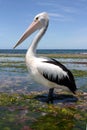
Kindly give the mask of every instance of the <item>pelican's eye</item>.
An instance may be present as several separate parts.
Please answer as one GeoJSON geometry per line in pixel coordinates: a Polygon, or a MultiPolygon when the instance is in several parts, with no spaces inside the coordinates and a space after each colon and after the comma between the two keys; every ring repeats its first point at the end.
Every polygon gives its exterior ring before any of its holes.
{"type": "Polygon", "coordinates": [[[38,17],[36,17],[35,20],[36,21],[40,18],[38,17]]]}

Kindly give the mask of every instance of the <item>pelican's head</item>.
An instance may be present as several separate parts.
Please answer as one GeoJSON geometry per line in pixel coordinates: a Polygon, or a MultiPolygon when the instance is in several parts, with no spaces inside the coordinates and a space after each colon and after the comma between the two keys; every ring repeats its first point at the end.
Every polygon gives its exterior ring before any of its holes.
{"type": "Polygon", "coordinates": [[[44,13],[41,13],[35,16],[35,17],[32,23],[21,37],[14,47],[15,48],[20,44],[29,36],[34,32],[39,29],[40,30],[42,28],[46,28],[47,24],[48,26],[49,19],[48,14],[46,12],[42,12],[44,13]]]}
{"type": "Polygon", "coordinates": [[[46,12],[42,12],[44,13],[41,13],[35,16],[34,21],[35,22],[39,22],[39,26],[37,27],[41,28],[44,27],[48,24],[49,18],[47,13],[46,12]]]}

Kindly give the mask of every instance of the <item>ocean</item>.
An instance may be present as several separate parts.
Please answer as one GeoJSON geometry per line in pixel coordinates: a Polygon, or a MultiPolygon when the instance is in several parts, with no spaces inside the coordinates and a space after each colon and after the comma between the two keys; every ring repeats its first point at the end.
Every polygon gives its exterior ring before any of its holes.
{"type": "MultiPolygon", "coordinates": [[[[44,54],[50,54],[48,53],[55,54],[87,54],[87,49],[39,49],[38,48],[37,53],[44,54]]],[[[1,53],[10,54],[25,54],[27,50],[25,49],[0,49],[0,55],[1,53]]]]}

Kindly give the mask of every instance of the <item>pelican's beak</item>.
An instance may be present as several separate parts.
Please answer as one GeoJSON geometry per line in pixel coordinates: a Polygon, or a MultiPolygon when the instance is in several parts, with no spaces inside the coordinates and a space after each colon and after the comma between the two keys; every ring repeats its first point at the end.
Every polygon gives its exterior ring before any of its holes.
{"type": "Polygon", "coordinates": [[[38,21],[33,21],[32,23],[21,37],[14,47],[15,48],[20,44],[29,36],[38,29],[40,29],[41,25],[40,21],[36,20],[38,21]]]}

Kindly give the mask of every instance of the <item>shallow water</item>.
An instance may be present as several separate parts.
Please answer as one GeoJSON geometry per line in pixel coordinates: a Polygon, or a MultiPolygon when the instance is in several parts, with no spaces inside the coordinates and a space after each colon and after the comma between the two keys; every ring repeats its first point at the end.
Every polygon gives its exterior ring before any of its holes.
{"type": "MultiPolygon", "coordinates": [[[[25,59],[24,57],[6,57],[2,56],[4,57],[0,57],[0,92],[9,92],[13,93],[11,92],[25,93],[33,91],[37,91],[48,90],[48,88],[42,86],[34,82],[31,78],[26,68],[25,61],[24,63],[25,59]]],[[[87,62],[87,59],[83,58],[85,59],[78,59],[68,58],[66,59],[62,58],[57,59],[64,64],[68,69],[77,70],[83,70],[87,71],[87,64],[82,64],[83,62],[87,62]],[[79,64],[76,62],[80,62],[79,64]]],[[[74,80],[76,80],[76,83],[79,89],[82,88],[80,89],[84,88],[87,84],[87,77],[79,77],[78,79],[78,77],[74,80]]],[[[84,89],[84,91],[87,91],[87,88],[84,89]]]]}
{"type": "Polygon", "coordinates": [[[87,59],[85,57],[84,59],[80,58],[76,59],[78,58],[59,58],[58,60],[62,62],[87,62],[87,59]]]}
{"type": "MultiPolygon", "coordinates": [[[[11,73],[13,72],[9,73],[3,73],[2,76],[0,72],[0,92],[9,92],[13,93],[11,92],[24,93],[28,93],[32,91],[38,91],[47,90],[49,89],[45,87],[38,84],[33,81],[29,75],[29,74],[26,73],[24,74],[11,73]]],[[[76,84],[79,89],[81,88],[81,91],[83,87],[87,85],[87,77],[82,77],[74,79],[76,80],[76,84]]],[[[87,88],[85,88],[85,91],[87,91],[87,88]]]]}
{"type": "Polygon", "coordinates": [[[8,72],[10,73],[6,72],[5,74],[5,71],[2,75],[0,72],[0,92],[9,92],[13,93],[11,92],[23,93],[27,93],[28,91],[28,93],[32,91],[40,91],[45,89],[45,87],[41,88],[43,87],[39,85],[34,82],[31,78],[28,73],[23,73],[25,74],[19,73],[18,73],[8,72]]]}
{"type": "Polygon", "coordinates": [[[63,63],[66,67],[70,69],[81,70],[86,70],[87,72],[87,59],[83,58],[85,59],[81,59],[79,58],[80,59],[74,58],[76,59],[70,58],[64,58],[66,59],[62,58],[57,59],[58,61],[63,62],[63,63]]]}
{"type": "Polygon", "coordinates": [[[68,68],[72,70],[74,69],[75,70],[80,70],[87,71],[87,64],[83,64],[79,63],[81,64],[71,63],[64,63],[64,65],[68,68]]]}

